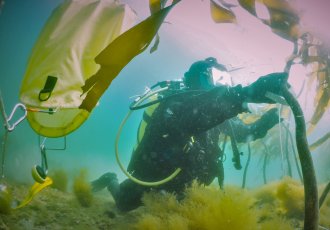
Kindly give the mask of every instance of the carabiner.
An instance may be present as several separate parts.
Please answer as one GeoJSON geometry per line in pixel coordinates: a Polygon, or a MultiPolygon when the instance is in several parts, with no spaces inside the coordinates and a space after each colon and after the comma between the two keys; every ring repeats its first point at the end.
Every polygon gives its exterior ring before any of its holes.
{"type": "Polygon", "coordinates": [[[14,128],[26,118],[27,114],[27,110],[25,105],[21,103],[19,103],[15,105],[10,115],[7,119],[5,117],[5,125],[7,129],[9,132],[14,130],[14,128]],[[13,117],[15,113],[18,108],[21,108],[24,112],[23,116],[22,116],[15,122],[12,125],[9,123],[13,117]]]}

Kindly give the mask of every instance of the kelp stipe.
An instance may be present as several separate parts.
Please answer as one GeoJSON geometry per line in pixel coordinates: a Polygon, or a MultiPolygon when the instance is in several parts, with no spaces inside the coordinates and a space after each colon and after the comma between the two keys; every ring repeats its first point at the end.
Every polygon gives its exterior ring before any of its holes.
{"type": "Polygon", "coordinates": [[[296,126],[296,138],[297,148],[300,160],[303,177],[305,197],[305,211],[304,230],[317,230],[318,228],[319,215],[318,194],[317,184],[316,179],[315,172],[312,159],[308,145],[306,137],[306,129],[304,116],[301,108],[298,102],[294,96],[290,93],[287,87],[283,87],[282,93],[284,97],[289,105],[294,115],[296,126]]]}

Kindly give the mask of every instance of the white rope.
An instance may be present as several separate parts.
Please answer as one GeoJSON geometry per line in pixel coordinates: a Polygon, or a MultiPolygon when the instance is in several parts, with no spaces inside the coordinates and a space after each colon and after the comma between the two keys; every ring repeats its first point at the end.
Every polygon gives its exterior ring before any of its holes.
{"type": "Polygon", "coordinates": [[[278,104],[278,109],[279,117],[278,121],[279,127],[279,133],[280,143],[281,159],[281,166],[282,174],[283,178],[285,176],[284,167],[284,156],[283,149],[282,136],[281,119],[281,115],[282,105],[280,104],[278,104]]]}
{"type": "Polygon", "coordinates": [[[6,129],[2,140],[2,154],[1,169],[1,178],[0,178],[1,180],[5,178],[4,172],[5,158],[6,148],[6,144],[7,140],[8,132],[6,129]]]}

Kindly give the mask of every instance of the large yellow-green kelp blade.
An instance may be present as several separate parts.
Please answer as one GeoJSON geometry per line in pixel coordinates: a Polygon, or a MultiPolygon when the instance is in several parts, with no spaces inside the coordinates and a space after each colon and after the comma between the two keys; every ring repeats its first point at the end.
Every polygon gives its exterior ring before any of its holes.
{"type": "Polygon", "coordinates": [[[210,0],[210,2],[211,16],[214,22],[219,23],[231,23],[236,22],[236,18],[234,14],[231,10],[221,6],[212,0],[210,0]]]}
{"type": "Polygon", "coordinates": [[[153,14],[159,11],[163,8],[163,6],[166,2],[166,0],[165,1],[163,0],[149,0],[149,5],[150,13],[153,14]]]}
{"type": "Polygon", "coordinates": [[[177,2],[153,14],[148,18],[135,26],[118,37],[103,50],[95,59],[96,63],[102,65],[98,72],[87,80],[82,88],[83,93],[88,93],[79,108],[91,111],[95,106],[102,95],[109,86],[112,81],[127,64],[136,56],[144,51],[149,45],[169,12],[177,2]]]}

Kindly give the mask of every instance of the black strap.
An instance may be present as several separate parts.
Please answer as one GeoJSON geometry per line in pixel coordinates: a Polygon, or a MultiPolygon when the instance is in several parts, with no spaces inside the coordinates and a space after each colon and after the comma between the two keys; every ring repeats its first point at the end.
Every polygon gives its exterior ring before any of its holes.
{"type": "Polygon", "coordinates": [[[57,77],[49,76],[48,76],[43,89],[39,92],[39,96],[38,97],[40,101],[46,101],[50,98],[51,94],[55,87],[57,81],[57,77]]]}
{"type": "Polygon", "coordinates": [[[235,169],[240,170],[242,168],[240,160],[240,155],[243,154],[239,152],[236,140],[234,131],[232,126],[230,122],[230,120],[228,120],[230,128],[229,130],[230,132],[231,145],[232,145],[233,157],[232,161],[233,161],[235,169]]]}

